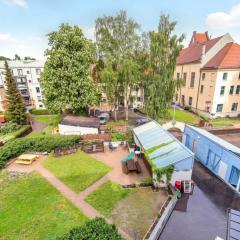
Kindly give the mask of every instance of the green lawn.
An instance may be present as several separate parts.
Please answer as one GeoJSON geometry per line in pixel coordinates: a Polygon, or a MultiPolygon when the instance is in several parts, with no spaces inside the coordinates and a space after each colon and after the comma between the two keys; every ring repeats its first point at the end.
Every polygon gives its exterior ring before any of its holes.
{"type": "Polygon", "coordinates": [[[215,127],[221,127],[234,126],[236,124],[240,124],[240,118],[218,118],[210,120],[210,123],[215,127]]]}
{"type": "Polygon", "coordinates": [[[56,176],[73,190],[76,192],[79,192],[85,189],[91,185],[106,174],[112,169],[101,162],[96,160],[89,155],[79,150],[77,153],[56,158],[51,155],[45,159],[43,163],[45,167],[49,170],[56,176]]]}
{"type": "Polygon", "coordinates": [[[84,224],[87,219],[81,212],[66,199],[45,180],[36,173],[33,173],[27,176],[16,178],[10,180],[6,173],[2,171],[0,174],[0,214],[1,218],[0,227],[0,240],[17,240],[21,239],[28,240],[51,240],[67,232],[72,228],[84,224]]]}
{"type": "Polygon", "coordinates": [[[44,130],[38,131],[34,131],[32,132],[26,136],[27,138],[36,137],[42,137],[48,135],[52,135],[52,132],[54,128],[54,126],[48,126],[43,129],[44,130]]]}
{"type": "Polygon", "coordinates": [[[61,116],[59,115],[33,115],[34,119],[37,121],[51,125],[57,125],[61,120],[61,116]]]}
{"type": "Polygon", "coordinates": [[[126,197],[129,193],[133,191],[134,190],[122,188],[119,184],[114,183],[110,181],[108,181],[102,185],[96,190],[92,193],[85,200],[101,213],[106,216],[110,216],[112,211],[116,205],[118,201],[126,197]]]}
{"type": "MultiPolygon", "coordinates": [[[[175,120],[181,122],[192,124],[198,124],[199,120],[199,117],[196,115],[187,111],[183,110],[176,109],[175,112],[175,120]]],[[[174,110],[173,109],[169,109],[169,113],[172,120],[174,112],[174,110]]]]}

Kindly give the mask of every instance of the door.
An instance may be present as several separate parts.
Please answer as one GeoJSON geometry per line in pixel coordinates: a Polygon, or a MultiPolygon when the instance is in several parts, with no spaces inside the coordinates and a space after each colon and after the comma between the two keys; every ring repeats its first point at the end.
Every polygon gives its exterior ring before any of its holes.
{"type": "Polygon", "coordinates": [[[233,166],[231,172],[229,180],[229,182],[234,188],[238,188],[237,187],[239,188],[239,180],[240,174],[240,170],[233,166]]]}
{"type": "Polygon", "coordinates": [[[206,164],[208,167],[209,168],[216,173],[218,172],[220,162],[221,158],[220,156],[213,152],[214,151],[209,150],[208,155],[207,161],[206,164]]]}

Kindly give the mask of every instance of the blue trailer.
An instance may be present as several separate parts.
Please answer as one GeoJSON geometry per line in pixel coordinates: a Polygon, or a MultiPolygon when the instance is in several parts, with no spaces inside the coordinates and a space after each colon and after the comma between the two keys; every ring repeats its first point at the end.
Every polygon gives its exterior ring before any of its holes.
{"type": "Polygon", "coordinates": [[[186,124],[183,137],[183,141],[184,145],[195,153],[195,159],[199,161],[211,171],[239,193],[240,191],[240,148],[239,148],[224,140],[214,135],[203,129],[187,125],[186,124]]]}

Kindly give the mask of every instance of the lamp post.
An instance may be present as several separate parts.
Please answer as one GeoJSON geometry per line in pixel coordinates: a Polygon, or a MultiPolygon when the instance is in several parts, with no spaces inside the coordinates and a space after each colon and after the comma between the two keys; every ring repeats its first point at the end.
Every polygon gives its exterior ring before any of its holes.
{"type": "Polygon", "coordinates": [[[175,116],[176,103],[174,101],[173,106],[174,110],[173,111],[173,115],[172,124],[174,127],[176,123],[175,116]]]}

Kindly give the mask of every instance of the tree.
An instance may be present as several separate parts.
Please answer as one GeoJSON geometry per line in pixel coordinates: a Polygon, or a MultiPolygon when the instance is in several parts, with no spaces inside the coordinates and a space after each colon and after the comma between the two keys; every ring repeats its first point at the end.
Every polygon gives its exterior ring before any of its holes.
{"type": "Polygon", "coordinates": [[[30,60],[35,60],[37,59],[32,57],[26,56],[24,58],[25,61],[30,60]]]}
{"type": "Polygon", "coordinates": [[[22,125],[26,123],[25,107],[25,103],[21,96],[16,84],[15,80],[13,79],[11,70],[8,65],[7,61],[5,61],[5,69],[6,73],[5,77],[6,85],[6,91],[7,111],[7,115],[9,119],[10,120],[20,125],[22,125]]]}
{"type": "Polygon", "coordinates": [[[87,221],[83,226],[77,227],[74,228],[67,233],[61,237],[58,237],[57,240],[85,240],[89,239],[94,240],[108,239],[115,240],[122,240],[122,237],[119,235],[115,225],[111,224],[109,224],[102,218],[95,218],[95,219],[87,221]]]}
{"type": "Polygon", "coordinates": [[[146,110],[150,117],[156,120],[167,115],[169,106],[173,99],[176,89],[179,84],[174,78],[174,72],[176,65],[176,60],[182,48],[182,43],[184,39],[184,35],[182,33],[179,37],[173,33],[177,22],[170,22],[169,17],[170,16],[162,14],[160,17],[159,27],[157,32],[150,32],[150,66],[149,73],[150,77],[148,78],[147,87],[146,106],[146,110]]]}
{"type": "Polygon", "coordinates": [[[9,58],[4,56],[0,56],[0,61],[8,61],[12,59],[9,58]]]}
{"type": "MultiPolygon", "coordinates": [[[[116,95],[111,99],[114,99],[114,104],[120,104],[122,98],[123,100],[126,114],[126,120],[128,119],[128,115],[129,93],[131,93],[133,85],[139,75],[138,71],[140,71],[139,67],[137,67],[137,63],[135,60],[135,54],[138,50],[141,38],[139,34],[140,26],[133,20],[128,18],[125,11],[121,11],[115,16],[105,16],[97,19],[95,26],[96,37],[97,53],[97,58],[102,60],[108,68],[106,71],[109,73],[109,62],[114,66],[111,71],[115,71],[116,75],[112,73],[107,75],[106,82],[104,77],[102,77],[103,84],[107,84],[109,86],[110,81],[109,80],[110,75],[113,75],[113,87],[117,81],[118,90],[111,93],[116,95]],[[118,80],[114,79],[116,76],[118,80]]],[[[115,111],[118,106],[114,106],[115,111]]]]}
{"type": "Polygon", "coordinates": [[[41,77],[41,80],[45,102],[46,105],[49,110],[55,112],[60,112],[68,109],[75,113],[76,112],[99,102],[100,96],[97,85],[90,79],[89,74],[90,65],[93,59],[94,46],[93,43],[84,36],[82,30],[77,26],[71,26],[67,24],[61,24],[58,31],[52,32],[48,34],[49,44],[50,48],[46,50],[45,54],[48,58],[45,64],[43,73],[41,77]]]}
{"type": "Polygon", "coordinates": [[[15,60],[21,60],[21,57],[17,54],[15,54],[14,59],[15,60]]]}

